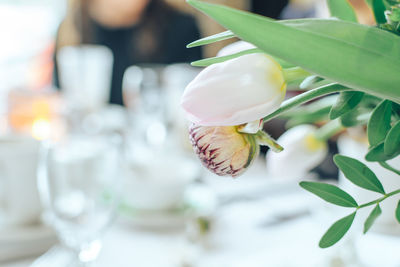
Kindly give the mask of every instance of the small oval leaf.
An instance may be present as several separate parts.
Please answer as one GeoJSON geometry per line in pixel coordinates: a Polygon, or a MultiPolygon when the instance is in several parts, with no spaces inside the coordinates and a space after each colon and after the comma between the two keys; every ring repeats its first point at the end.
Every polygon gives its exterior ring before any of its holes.
{"type": "Polygon", "coordinates": [[[338,242],[347,232],[351,226],[354,220],[356,213],[356,212],[353,213],[335,222],[327,231],[320,240],[319,245],[322,248],[326,248],[331,246],[338,242]]]}
{"type": "Polygon", "coordinates": [[[384,144],[384,153],[389,156],[400,152],[400,119],[390,130],[387,135],[384,144]]]}
{"type": "Polygon", "coordinates": [[[368,152],[365,157],[366,160],[371,162],[375,162],[379,161],[381,162],[389,160],[394,158],[400,154],[400,151],[396,151],[398,152],[389,156],[384,153],[384,142],[382,142],[370,148],[368,152]]]}
{"type": "Polygon", "coordinates": [[[357,22],[357,18],[353,8],[347,0],[328,0],[328,5],[330,12],[333,17],[336,17],[342,20],[352,21],[353,22],[357,22]]]}
{"type": "Polygon", "coordinates": [[[384,13],[386,9],[386,7],[382,0],[372,0],[372,7],[375,19],[377,24],[382,24],[386,23],[386,18],[384,13]]]}
{"type": "Polygon", "coordinates": [[[400,199],[397,205],[396,211],[395,212],[395,216],[398,222],[400,223],[400,199]]]}
{"type": "Polygon", "coordinates": [[[300,186],[306,190],[318,196],[328,202],[337,205],[345,207],[357,207],[358,205],[354,198],[346,192],[336,186],[324,183],[314,182],[308,182],[302,181],[304,182],[300,182],[300,186]]]}
{"type": "Polygon", "coordinates": [[[390,123],[391,121],[391,116],[392,102],[388,100],[384,100],[375,108],[372,114],[368,123],[367,130],[368,139],[370,146],[374,146],[378,144],[384,140],[387,134],[391,127],[390,123]]]}
{"type": "Polygon", "coordinates": [[[371,227],[377,218],[381,215],[382,211],[378,203],[375,207],[371,212],[366,220],[364,224],[364,228],[363,233],[365,234],[371,227]]]}
{"type": "Polygon", "coordinates": [[[373,191],[380,193],[385,194],[385,192],[381,183],[376,176],[366,165],[355,159],[341,155],[335,155],[334,160],[335,164],[339,167],[346,177],[349,180],[356,185],[365,189],[373,191]]]}
{"type": "Polygon", "coordinates": [[[354,109],[361,101],[364,95],[364,93],[363,92],[351,91],[347,91],[345,92],[341,92],[339,97],[336,103],[333,105],[329,115],[331,120],[335,119],[348,112],[354,109]]]}

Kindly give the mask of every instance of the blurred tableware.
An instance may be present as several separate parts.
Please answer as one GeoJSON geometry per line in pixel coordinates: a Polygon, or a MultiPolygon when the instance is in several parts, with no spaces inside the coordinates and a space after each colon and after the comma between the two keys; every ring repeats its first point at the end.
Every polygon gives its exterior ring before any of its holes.
{"type": "Polygon", "coordinates": [[[124,199],[126,203],[138,209],[147,210],[165,210],[174,209],[182,205],[186,186],[195,179],[198,174],[199,169],[192,160],[183,157],[185,156],[170,151],[168,154],[166,152],[158,154],[147,151],[150,155],[145,155],[145,150],[141,152],[138,148],[133,154],[133,157],[137,153],[143,155],[144,161],[134,157],[126,169],[127,173],[124,188],[124,199]]]}
{"type": "Polygon", "coordinates": [[[136,225],[141,226],[163,228],[169,228],[172,226],[183,226],[187,204],[184,198],[187,186],[193,182],[199,176],[200,172],[199,165],[190,158],[185,157],[184,155],[167,149],[154,151],[141,147],[136,146],[129,155],[125,169],[126,173],[126,177],[123,188],[123,201],[120,210],[121,215],[128,221],[136,225]]]}
{"type": "Polygon", "coordinates": [[[42,151],[41,160],[38,173],[39,179],[39,191],[46,210],[46,215],[49,221],[54,227],[62,244],[76,253],[77,259],[82,263],[96,259],[101,247],[101,236],[115,218],[115,213],[119,198],[118,193],[120,176],[119,171],[119,152],[116,145],[111,138],[101,137],[84,136],[79,137],[71,137],[58,143],[46,143],[42,151]]]}
{"type": "Polygon", "coordinates": [[[149,146],[154,148],[163,145],[167,138],[167,123],[166,119],[165,82],[162,76],[165,65],[159,64],[142,64],[144,65],[132,66],[125,71],[123,81],[123,91],[124,101],[128,109],[130,118],[133,137],[139,142],[143,142],[149,146]]]}
{"type": "Polygon", "coordinates": [[[37,190],[36,175],[36,171],[38,162],[39,142],[31,137],[18,136],[14,135],[0,136],[0,226],[9,226],[33,224],[38,222],[42,210],[37,190]]]}
{"type": "Polygon", "coordinates": [[[0,262],[4,261],[8,261],[27,257],[39,255],[49,249],[52,245],[56,243],[56,236],[54,230],[48,226],[41,224],[36,225],[22,226],[15,227],[1,228],[0,231],[0,262]]]}
{"type": "Polygon", "coordinates": [[[58,51],[57,56],[60,78],[60,85],[68,105],[71,110],[75,110],[89,112],[100,108],[107,104],[109,99],[113,60],[113,56],[111,50],[106,47],[97,45],[81,45],[79,46],[69,46],[63,47],[58,51]]]}

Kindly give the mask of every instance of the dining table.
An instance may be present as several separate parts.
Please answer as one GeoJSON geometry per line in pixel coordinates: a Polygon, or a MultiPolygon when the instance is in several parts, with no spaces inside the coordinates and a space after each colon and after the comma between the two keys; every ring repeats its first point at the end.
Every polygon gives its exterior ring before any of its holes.
{"type": "MultiPolygon", "coordinates": [[[[142,224],[138,225],[134,218],[119,216],[103,237],[103,247],[98,259],[88,266],[108,267],[112,266],[125,267],[139,266],[144,267],[219,267],[223,266],[236,267],[257,267],[266,266],[279,267],[283,266],[308,267],[316,266],[349,267],[359,267],[400,266],[400,236],[384,234],[372,228],[368,234],[362,235],[361,226],[353,225],[346,237],[333,247],[322,249],[318,247],[319,240],[327,229],[343,213],[342,209],[324,202],[300,188],[297,180],[284,181],[265,176],[265,160],[260,157],[251,169],[241,177],[234,179],[218,176],[205,172],[201,186],[214,194],[218,204],[208,216],[209,229],[205,233],[193,237],[188,230],[189,221],[184,218],[164,227],[155,225],[148,227],[142,224]]],[[[55,266],[52,250],[57,252],[58,246],[56,242],[49,251],[42,256],[38,255],[0,262],[0,267],[26,267],[55,266]]]]}

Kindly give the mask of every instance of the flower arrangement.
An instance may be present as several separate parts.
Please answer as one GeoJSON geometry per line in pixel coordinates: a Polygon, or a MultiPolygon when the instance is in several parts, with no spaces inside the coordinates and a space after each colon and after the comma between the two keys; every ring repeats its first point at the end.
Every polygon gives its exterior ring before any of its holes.
{"type": "MultiPolygon", "coordinates": [[[[300,175],[319,163],[326,154],[326,140],[349,127],[359,127],[366,129],[369,146],[368,152],[365,156],[366,161],[379,163],[383,167],[400,176],[400,171],[386,162],[400,155],[400,0],[365,0],[373,10],[377,26],[368,26],[359,24],[353,8],[347,0],[327,0],[333,19],[302,19],[277,21],[265,17],[219,5],[196,0],[187,0],[188,3],[215,20],[229,30],[192,42],[188,47],[198,46],[236,37],[246,42],[242,49],[230,49],[229,53],[222,52],[216,57],[193,62],[193,65],[206,67],[187,87],[182,97],[182,106],[192,124],[189,131],[192,144],[203,164],[210,170],[218,175],[239,176],[249,167],[258,153],[260,144],[272,148],[267,156],[271,169],[281,161],[301,154],[308,160],[298,163],[296,169],[300,175]],[[306,124],[293,127],[276,141],[262,130],[263,123],[279,116],[289,117],[296,124],[306,124]],[[284,101],[285,92],[293,87],[303,92],[284,101]],[[321,122],[318,127],[313,125],[316,121],[321,122]],[[302,105],[312,100],[310,105],[302,105]]],[[[330,203],[351,209],[349,215],[335,222],[322,237],[319,244],[321,248],[331,247],[346,234],[359,210],[371,206],[375,206],[364,223],[364,233],[368,231],[381,212],[380,203],[391,197],[399,197],[400,188],[387,193],[379,179],[367,165],[356,159],[342,155],[334,155],[334,162],[350,182],[363,189],[379,193],[380,197],[370,202],[360,204],[351,195],[335,185],[308,181],[299,182],[301,187],[330,203]]],[[[400,224],[400,200],[393,215],[400,224]]]]}

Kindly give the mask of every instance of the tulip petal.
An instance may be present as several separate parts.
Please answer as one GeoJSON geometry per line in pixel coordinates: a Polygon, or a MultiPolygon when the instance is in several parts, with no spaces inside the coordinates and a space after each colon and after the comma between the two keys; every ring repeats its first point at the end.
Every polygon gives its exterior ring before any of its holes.
{"type": "Polygon", "coordinates": [[[182,97],[181,103],[183,108],[186,112],[189,120],[197,124],[205,126],[230,126],[237,125],[260,119],[276,110],[280,105],[284,98],[286,86],[280,65],[267,55],[258,53],[260,54],[251,54],[220,63],[212,65],[204,69],[187,87],[182,97]]]}

